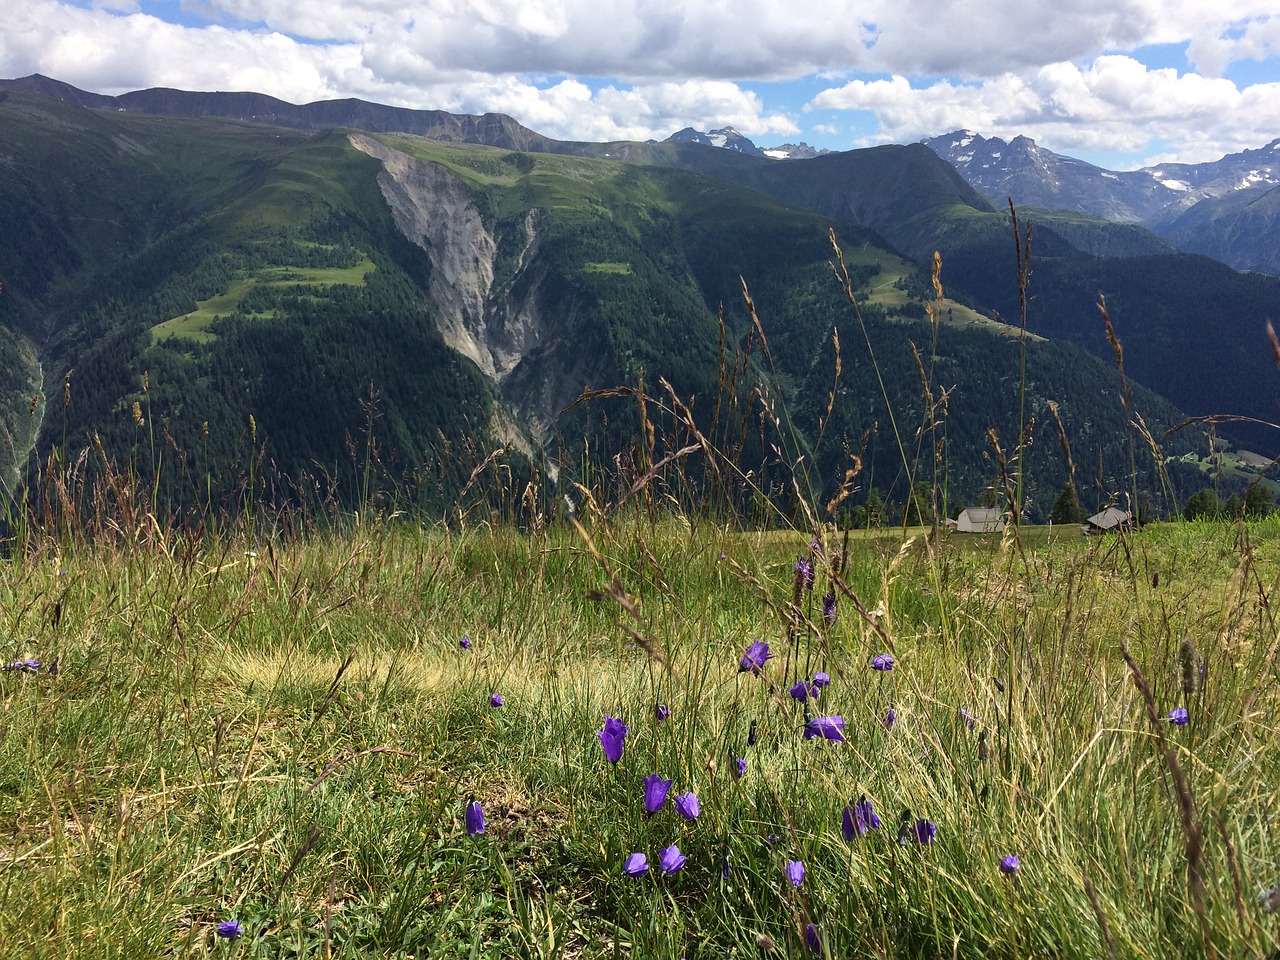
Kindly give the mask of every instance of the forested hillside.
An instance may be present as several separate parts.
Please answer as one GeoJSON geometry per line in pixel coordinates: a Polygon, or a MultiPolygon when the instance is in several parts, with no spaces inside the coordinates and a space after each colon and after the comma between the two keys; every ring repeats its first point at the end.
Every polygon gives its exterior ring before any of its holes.
{"type": "MultiPolygon", "coordinates": [[[[870,190],[934,177],[896,236],[906,250],[922,249],[924,221],[949,208],[951,236],[988,235],[1001,218],[925,151],[870,151],[809,170],[790,198],[816,202],[822,180],[848,175],[842,200],[825,213],[804,212],[747,186],[671,166],[443,143],[400,135],[364,142],[342,131],[301,132],[229,121],[105,113],[13,92],[0,105],[0,148],[15,173],[0,186],[3,209],[23,230],[0,238],[1,319],[43,364],[47,406],[37,454],[127,464],[169,510],[240,502],[249,484],[277,499],[438,509],[453,500],[485,456],[506,445],[504,482],[516,488],[529,473],[618,485],[702,431],[739,460],[738,502],[763,488],[785,506],[797,491],[770,488],[771,462],[804,460],[816,493],[830,496],[858,457],[863,468],[850,504],[876,488],[903,503],[912,480],[946,476],[953,502],[972,501],[1001,474],[989,429],[1010,461],[1026,422],[1025,480],[1033,511],[1044,511],[1069,477],[1047,404],[1057,403],[1074,456],[1094,480],[1088,499],[1105,500],[1133,482],[1117,374],[1108,364],[1066,345],[1018,337],[1016,327],[997,321],[945,252],[940,302],[925,270],[857,220],[888,228],[896,199],[870,190]],[[585,392],[641,385],[656,403],[643,414],[633,398],[577,400],[585,392]],[[832,231],[839,242],[866,329],[832,273],[832,231]],[[744,280],[756,304],[755,320],[743,305],[744,280]],[[926,424],[925,390],[939,406],[926,424]]],[[[1182,415],[1150,394],[1136,399],[1156,434],[1182,415]]],[[[1148,455],[1137,463],[1140,485],[1159,501],[1169,495],[1148,455]]],[[[708,469],[700,456],[682,461],[689,496],[708,469]]],[[[32,418],[24,391],[12,391],[11,419],[32,418]]],[[[1181,433],[1167,441],[1174,454],[1201,442],[1181,433]]],[[[14,384],[37,368],[19,364],[8,371],[14,384]]],[[[660,145],[681,154],[697,145],[660,145]]]]}

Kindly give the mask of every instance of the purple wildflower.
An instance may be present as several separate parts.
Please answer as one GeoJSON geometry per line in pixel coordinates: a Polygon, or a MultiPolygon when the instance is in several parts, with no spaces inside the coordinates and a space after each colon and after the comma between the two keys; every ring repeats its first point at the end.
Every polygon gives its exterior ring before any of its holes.
{"type": "Polygon", "coordinates": [[[657,812],[663,805],[673,782],[672,780],[665,779],[655,772],[644,779],[644,804],[647,812],[651,815],[657,812]]]}
{"type": "Polygon", "coordinates": [[[670,715],[670,710],[665,704],[660,703],[656,704],[654,709],[655,719],[659,722],[665,721],[670,715]]]}
{"type": "Polygon", "coordinates": [[[1188,710],[1184,707],[1177,707],[1170,711],[1167,716],[1168,721],[1178,726],[1183,726],[1188,724],[1189,720],[1189,715],[1188,710]]]}
{"type": "Polygon", "coordinates": [[[625,740],[629,727],[617,719],[610,716],[606,716],[603,730],[597,732],[607,760],[614,764],[618,763],[623,752],[625,740]]]}
{"type": "Polygon", "coordinates": [[[822,603],[822,614],[824,622],[831,625],[835,620],[837,615],[836,600],[836,595],[833,591],[829,591],[824,595],[822,603]]]}
{"type": "Polygon", "coordinates": [[[1000,871],[1007,875],[1015,874],[1020,868],[1020,859],[1015,855],[1007,855],[1000,860],[999,867],[1000,871]]]}
{"type": "Polygon", "coordinates": [[[3,664],[0,668],[4,671],[38,672],[41,667],[41,661],[31,658],[23,660],[19,660],[3,664]]]}
{"type": "Polygon", "coordinates": [[[851,841],[856,836],[863,836],[870,830],[880,829],[880,819],[874,810],[871,802],[863,795],[856,803],[846,806],[843,811],[842,818],[842,833],[846,841],[851,841]]]}
{"type": "Polygon", "coordinates": [[[504,704],[504,699],[500,694],[492,693],[489,698],[489,705],[494,708],[501,708],[504,704]]]}
{"type": "Polygon", "coordinates": [[[882,720],[882,724],[887,730],[892,729],[896,722],[897,717],[896,710],[891,706],[886,712],[882,720]]]}
{"type": "Polygon", "coordinates": [[[682,854],[677,845],[673,844],[662,852],[660,863],[660,869],[664,875],[670,875],[679,871],[684,865],[687,860],[686,855],[682,854]]]}
{"type": "Polygon", "coordinates": [[[815,672],[812,684],[815,690],[819,690],[829,685],[831,681],[829,674],[822,672],[815,672]]]}
{"type": "Polygon", "coordinates": [[[810,950],[815,953],[822,953],[822,939],[820,930],[818,926],[812,923],[807,923],[805,927],[805,941],[810,950]]]}
{"type": "Polygon", "coordinates": [[[789,881],[793,887],[800,887],[803,881],[805,874],[805,867],[802,861],[794,860],[787,860],[785,867],[786,874],[789,881]]]}
{"type": "Polygon", "coordinates": [[[622,869],[624,874],[633,877],[637,877],[641,876],[647,872],[649,867],[646,854],[642,852],[636,852],[627,856],[624,861],[622,869]]]}
{"type": "Polygon", "coordinates": [[[961,708],[959,714],[967,729],[972,730],[976,727],[976,717],[966,708],[961,708]]]}
{"type": "Polygon", "coordinates": [[[485,821],[481,805],[476,800],[470,800],[466,805],[464,818],[465,822],[465,829],[468,836],[473,836],[485,833],[485,821]]]}
{"type": "Polygon", "coordinates": [[[811,686],[809,682],[805,680],[799,680],[793,686],[789,688],[788,693],[796,700],[800,702],[805,702],[812,696],[816,696],[818,688],[811,686]]]}
{"type": "Polygon", "coordinates": [[[691,821],[697,819],[700,814],[700,805],[697,797],[691,790],[676,797],[674,802],[677,812],[687,820],[691,821]]]}
{"type": "Polygon", "coordinates": [[[910,835],[909,839],[917,843],[925,845],[931,845],[934,841],[937,831],[936,825],[927,819],[919,818],[910,830],[910,835]]]}
{"type": "Polygon", "coordinates": [[[754,746],[757,741],[757,720],[752,719],[749,728],[747,742],[748,747],[754,746]]]}
{"type": "Polygon", "coordinates": [[[831,740],[844,741],[843,730],[845,722],[841,714],[827,717],[814,717],[807,722],[804,729],[804,736],[806,740],[820,737],[831,740]]]}
{"type": "Polygon", "coordinates": [[[459,647],[462,649],[470,649],[471,645],[471,641],[469,637],[463,636],[459,641],[459,647]]]}
{"type": "Polygon", "coordinates": [[[749,671],[757,675],[763,668],[767,660],[773,657],[769,650],[768,642],[757,640],[750,644],[740,662],[739,672],[749,671]]]}
{"type": "Polygon", "coordinates": [[[730,879],[731,873],[729,859],[727,855],[723,857],[721,874],[723,879],[726,880],[730,879]]]}
{"type": "Polygon", "coordinates": [[[801,582],[805,588],[811,590],[814,583],[814,571],[812,562],[804,558],[799,558],[794,565],[797,580],[801,582]]]}
{"type": "Polygon", "coordinates": [[[735,775],[738,779],[745,775],[747,768],[747,762],[745,758],[735,758],[733,762],[734,764],[735,775]]]}
{"type": "Polygon", "coordinates": [[[235,920],[229,920],[218,923],[216,927],[216,933],[217,937],[225,939],[234,940],[242,936],[244,931],[241,923],[235,920]]]}
{"type": "Polygon", "coordinates": [[[882,654],[874,657],[871,663],[873,669],[882,672],[887,672],[892,670],[896,662],[894,657],[890,654],[882,654]]]}

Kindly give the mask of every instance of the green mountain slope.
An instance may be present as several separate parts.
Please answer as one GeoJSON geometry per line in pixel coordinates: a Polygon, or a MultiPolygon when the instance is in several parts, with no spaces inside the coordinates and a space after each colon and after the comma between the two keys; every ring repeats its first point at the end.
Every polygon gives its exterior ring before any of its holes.
{"type": "Polygon", "coordinates": [[[1175,203],[1150,219],[1148,226],[1183,249],[1215,257],[1241,269],[1254,270],[1280,276],[1280,187],[1269,184],[1258,185],[1230,192],[1220,197],[1205,198],[1190,206],[1175,203]]]}
{"type": "MultiPolygon", "coordinates": [[[[0,203],[24,230],[0,237],[0,322],[26,339],[42,364],[54,408],[43,420],[40,451],[93,443],[143,476],[160,466],[160,495],[171,505],[242,494],[247,483],[273,485],[273,496],[356,503],[380,493],[390,501],[447,504],[487,452],[509,441],[521,465],[552,460],[546,471],[581,471],[584,437],[608,472],[633,456],[641,422],[633,401],[574,403],[584,389],[643,383],[653,395],[664,377],[708,431],[719,409],[725,446],[741,440],[743,465],[759,481],[778,457],[816,464],[815,482],[829,492],[859,451],[880,488],[901,497],[907,479],[887,425],[895,416],[911,463],[922,411],[912,343],[937,371],[931,388],[952,390],[946,461],[958,495],[972,499],[994,476],[984,437],[991,426],[1012,446],[1022,378],[1016,338],[967,297],[943,301],[937,351],[923,316],[933,293],[926,273],[887,246],[881,229],[797,209],[797,198],[817,203],[824,178],[860,169],[867,182],[831,208],[884,227],[891,217],[876,185],[907,184],[929,151],[870,151],[793,180],[789,199],[668,165],[329,131],[301,132],[229,121],[106,113],[12,92],[0,105],[0,153],[16,175],[0,185],[0,203]],[[879,373],[829,266],[834,228],[853,273],[879,373]],[[720,365],[750,343],[754,358],[728,399],[720,365]],[[726,411],[739,411],[765,397],[776,413],[730,431],[726,411]],[[767,353],[740,303],[744,277],[757,302],[767,353]],[[834,374],[833,334],[844,346],[831,417],[824,410],[834,374]],[[69,370],[69,404],[57,389],[69,370]]],[[[1047,505],[1066,477],[1065,461],[1045,432],[1048,400],[1061,404],[1079,463],[1104,461],[1109,485],[1127,470],[1114,372],[1069,346],[1028,343],[1027,398],[1039,430],[1029,464],[1034,502],[1047,505]]],[[[966,216],[987,231],[1000,219],[954,176],[931,179],[926,210],[964,209],[949,222],[966,236],[966,216]]],[[[1179,419],[1173,407],[1147,394],[1139,399],[1154,425],[1179,419]]]]}

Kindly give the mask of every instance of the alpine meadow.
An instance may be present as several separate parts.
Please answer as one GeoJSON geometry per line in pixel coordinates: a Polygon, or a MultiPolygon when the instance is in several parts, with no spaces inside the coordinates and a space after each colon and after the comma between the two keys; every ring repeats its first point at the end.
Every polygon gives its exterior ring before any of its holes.
{"type": "Polygon", "coordinates": [[[1280,515],[1277,504],[1280,277],[1239,271],[1129,223],[986,197],[924,143],[773,160],[689,141],[592,143],[550,140],[502,116],[402,110],[351,100],[297,106],[257,95],[152,90],[108,98],[37,76],[0,83],[0,955],[11,957],[509,958],[1265,958],[1280,956],[1280,661],[1280,515]]]}

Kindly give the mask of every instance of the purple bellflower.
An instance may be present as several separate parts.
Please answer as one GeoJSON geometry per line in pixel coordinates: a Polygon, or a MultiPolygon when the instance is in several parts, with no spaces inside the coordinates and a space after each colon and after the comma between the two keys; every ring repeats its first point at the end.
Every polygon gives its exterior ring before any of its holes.
{"type": "Polygon", "coordinates": [[[648,870],[649,866],[646,855],[642,852],[635,852],[625,858],[622,869],[624,874],[633,877],[638,877],[644,875],[648,870]]]}
{"type": "Polygon", "coordinates": [[[241,923],[235,920],[229,920],[218,923],[216,927],[216,933],[217,937],[225,939],[234,940],[242,936],[244,931],[241,923]]]}
{"type": "Polygon", "coordinates": [[[691,790],[676,797],[674,802],[677,812],[687,820],[691,821],[697,819],[700,814],[700,805],[697,797],[691,790]]]}
{"type": "Polygon", "coordinates": [[[1000,860],[999,867],[1000,871],[1004,874],[1009,875],[1016,873],[1020,868],[1020,859],[1015,855],[1007,855],[1000,860]]]}
{"type": "Polygon", "coordinates": [[[882,672],[887,672],[892,670],[896,662],[894,657],[890,654],[886,654],[877,655],[871,662],[873,669],[882,672]]]}
{"type": "Polygon", "coordinates": [[[821,737],[829,740],[844,741],[843,729],[845,724],[844,718],[840,715],[825,717],[814,717],[807,722],[804,729],[804,736],[806,740],[821,737]]]}
{"type": "Polygon", "coordinates": [[[789,881],[793,887],[800,887],[803,881],[805,874],[805,867],[803,861],[793,860],[787,860],[785,867],[786,874],[789,881]]]}
{"type": "Polygon", "coordinates": [[[597,733],[602,745],[607,761],[613,764],[617,764],[621,758],[623,752],[625,740],[629,727],[617,719],[610,716],[606,716],[603,729],[597,733]]]}
{"type": "Polygon", "coordinates": [[[665,779],[655,772],[644,779],[644,804],[647,812],[651,815],[657,812],[663,805],[673,782],[672,780],[665,779]]]}
{"type": "Polygon", "coordinates": [[[805,927],[805,942],[811,951],[818,954],[822,954],[822,939],[820,930],[818,926],[812,923],[808,923],[805,927]]]}
{"type": "Polygon", "coordinates": [[[788,691],[792,698],[802,703],[808,700],[812,696],[816,696],[818,689],[816,686],[812,686],[808,681],[802,679],[796,682],[788,691]]]}
{"type": "Polygon", "coordinates": [[[739,672],[751,672],[756,675],[762,670],[767,660],[773,657],[769,650],[768,642],[757,640],[749,645],[740,661],[739,672]]]}
{"type": "Polygon", "coordinates": [[[856,836],[863,836],[870,830],[876,830],[880,828],[880,819],[874,810],[870,801],[863,795],[857,802],[845,807],[842,816],[842,833],[846,841],[850,841],[856,836]]]}
{"type": "Polygon", "coordinates": [[[485,833],[485,819],[480,803],[471,799],[467,804],[465,810],[465,829],[468,836],[473,836],[485,833]]]}
{"type": "Polygon", "coordinates": [[[670,875],[679,871],[684,865],[687,860],[686,855],[682,854],[677,845],[674,844],[663,850],[660,860],[660,870],[665,875],[670,875]]]}
{"type": "Polygon", "coordinates": [[[1184,707],[1177,707],[1170,711],[1167,716],[1167,720],[1177,726],[1183,726],[1188,724],[1189,720],[1189,715],[1188,710],[1184,707]]]}

